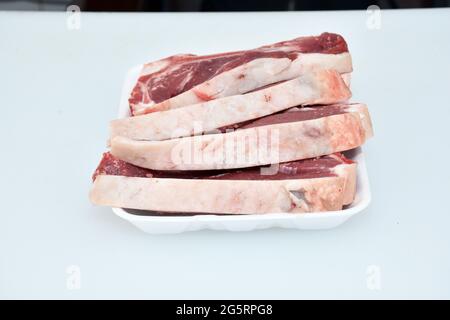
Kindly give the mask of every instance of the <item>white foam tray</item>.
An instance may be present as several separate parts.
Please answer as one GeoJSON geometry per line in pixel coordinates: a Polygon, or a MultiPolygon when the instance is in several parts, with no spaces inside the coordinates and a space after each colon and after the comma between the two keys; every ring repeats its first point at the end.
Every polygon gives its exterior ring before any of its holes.
{"type": "MultiPolygon", "coordinates": [[[[132,210],[120,208],[112,208],[113,212],[118,216],[128,221],[143,231],[152,234],[161,234],[178,233],[205,229],[235,231],[247,231],[277,227],[310,230],[329,229],[339,226],[350,218],[364,210],[370,204],[371,198],[369,183],[364,156],[361,147],[345,154],[351,159],[358,163],[357,172],[357,188],[354,202],[341,211],[335,211],[316,213],[297,214],[281,213],[258,214],[252,215],[205,215],[183,216],[160,216],[140,215],[134,214],[132,210]]],[[[138,66],[131,69],[128,73],[123,87],[118,116],[120,118],[128,117],[130,114],[128,103],[128,98],[133,87],[137,80],[141,66],[138,66]]]]}

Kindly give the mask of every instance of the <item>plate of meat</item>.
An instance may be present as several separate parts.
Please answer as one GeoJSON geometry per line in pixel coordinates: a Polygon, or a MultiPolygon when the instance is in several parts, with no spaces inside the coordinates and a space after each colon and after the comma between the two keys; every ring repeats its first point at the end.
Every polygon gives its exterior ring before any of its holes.
{"type": "Polygon", "coordinates": [[[149,233],[175,233],[205,229],[237,231],[245,231],[275,227],[305,229],[324,229],[336,227],[368,206],[370,199],[369,182],[361,146],[373,135],[369,112],[366,104],[349,102],[352,62],[345,40],[337,34],[325,33],[318,36],[302,37],[249,50],[201,56],[191,55],[177,55],[132,68],[126,76],[117,119],[110,122],[109,150],[104,155],[94,174],[90,198],[93,204],[112,207],[115,214],[149,233]]]}

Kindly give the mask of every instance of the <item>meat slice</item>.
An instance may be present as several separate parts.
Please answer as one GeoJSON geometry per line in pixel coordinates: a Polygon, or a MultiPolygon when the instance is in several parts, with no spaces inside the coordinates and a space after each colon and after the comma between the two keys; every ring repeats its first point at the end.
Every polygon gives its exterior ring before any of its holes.
{"type": "Polygon", "coordinates": [[[292,40],[281,42],[251,50],[232,52],[203,56],[199,56],[188,54],[172,56],[155,62],[144,65],[139,78],[129,98],[129,102],[132,115],[137,115],[157,111],[172,109],[228,96],[245,93],[266,85],[280,81],[292,79],[308,71],[319,69],[334,69],[341,73],[348,73],[352,71],[352,63],[346,42],[340,35],[329,33],[324,33],[318,36],[300,37],[292,40]]]}
{"type": "Polygon", "coordinates": [[[258,119],[254,124],[245,124],[243,128],[229,132],[196,136],[160,141],[138,141],[119,136],[111,139],[111,153],[118,158],[141,167],[158,170],[198,170],[239,168],[263,165],[311,158],[355,148],[363,144],[365,140],[372,136],[372,128],[369,114],[366,106],[362,104],[336,105],[317,106],[313,108],[301,108],[289,113],[289,117],[281,120],[279,115],[272,115],[262,119],[258,119]]]}
{"type": "Polygon", "coordinates": [[[356,171],[356,163],[346,158],[341,154],[335,154],[318,158],[280,164],[275,171],[268,172],[260,168],[247,168],[240,170],[189,172],[167,172],[151,170],[134,166],[116,158],[109,153],[105,153],[94,175],[94,184],[90,194],[91,201],[95,204],[108,206],[157,211],[172,212],[222,213],[239,214],[282,212],[314,212],[341,209],[343,205],[351,203],[355,194],[356,171]]]}
{"type": "Polygon", "coordinates": [[[331,104],[345,101],[350,98],[351,94],[348,88],[343,81],[339,73],[333,70],[321,70],[301,75],[297,78],[264,88],[250,93],[222,98],[181,108],[134,117],[114,120],[110,124],[111,139],[117,136],[125,137],[136,140],[162,140],[202,133],[237,123],[254,119],[281,111],[295,106],[317,104],[331,104]]]}

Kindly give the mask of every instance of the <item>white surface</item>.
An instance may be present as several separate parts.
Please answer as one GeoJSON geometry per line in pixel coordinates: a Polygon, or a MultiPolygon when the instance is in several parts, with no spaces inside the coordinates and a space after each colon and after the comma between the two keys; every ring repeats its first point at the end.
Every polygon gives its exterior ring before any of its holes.
{"type": "Polygon", "coordinates": [[[450,10],[382,12],[382,30],[367,30],[366,12],[280,13],[195,15],[109,14],[82,14],[81,31],[67,31],[65,14],[0,13],[0,92],[3,119],[0,129],[2,148],[0,190],[2,204],[0,230],[0,298],[334,298],[450,298],[450,211],[448,201],[450,192],[449,146],[450,120],[450,10]],[[368,103],[376,135],[364,147],[371,184],[372,203],[366,211],[338,228],[326,231],[304,231],[275,229],[245,233],[206,231],[176,235],[147,235],[115,216],[110,209],[92,207],[87,198],[91,174],[100,158],[108,133],[105,120],[115,118],[124,73],[130,66],[177,52],[203,53],[252,47],[301,35],[316,34],[326,30],[342,33],[349,42],[355,69],[352,81],[354,100],[368,103]],[[81,289],[68,291],[66,267],[77,264],[81,271],[81,289]],[[380,270],[381,290],[370,290],[370,282],[380,270]]]}
{"type": "MultiPolygon", "coordinates": [[[[322,229],[328,229],[336,227],[343,223],[353,216],[365,209],[369,205],[371,198],[370,189],[364,155],[361,148],[357,148],[350,158],[358,163],[357,172],[357,187],[354,202],[344,210],[317,214],[318,213],[300,214],[278,213],[245,216],[241,215],[225,216],[212,215],[178,216],[165,217],[157,216],[139,216],[126,209],[118,208],[112,209],[115,214],[131,223],[143,231],[152,234],[158,234],[179,233],[189,231],[196,231],[206,229],[236,231],[248,231],[260,229],[265,229],[273,227],[290,228],[306,230],[311,229],[317,230],[322,229]]],[[[142,66],[137,66],[128,70],[125,76],[119,105],[118,118],[130,117],[130,110],[128,99],[132,90],[135,85],[140,73],[142,66]]]]}

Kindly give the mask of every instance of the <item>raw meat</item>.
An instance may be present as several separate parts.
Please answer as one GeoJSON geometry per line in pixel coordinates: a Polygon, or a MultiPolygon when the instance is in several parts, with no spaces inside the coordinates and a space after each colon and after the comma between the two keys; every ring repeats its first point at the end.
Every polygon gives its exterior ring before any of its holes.
{"type": "Polygon", "coordinates": [[[158,170],[200,170],[240,168],[292,161],[320,156],[351,149],[359,146],[372,136],[372,128],[369,114],[366,106],[362,104],[343,104],[339,105],[316,106],[312,108],[298,108],[293,111],[287,112],[288,116],[281,114],[271,115],[265,118],[259,119],[252,123],[247,123],[237,130],[230,132],[202,135],[161,141],[137,141],[119,135],[111,140],[111,152],[115,157],[140,167],[158,170]]]}
{"type": "Polygon", "coordinates": [[[134,117],[115,120],[111,122],[110,130],[112,139],[117,136],[125,137],[136,140],[163,140],[207,132],[222,127],[268,115],[283,110],[300,105],[321,104],[331,104],[345,101],[350,98],[351,93],[339,74],[333,70],[321,70],[308,73],[291,80],[246,94],[227,97],[181,108],[134,117]]]}
{"type": "Polygon", "coordinates": [[[245,93],[269,84],[291,79],[313,70],[322,69],[334,69],[341,73],[348,73],[352,71],[352,61],[345,41],[340,35],[329,33],[324,33],[319,36],[301,37],[288,41],[281,42],[251,50],[224,53],[205,56],[199,56],[188,54],[172,56],[155,62],[144,65],[139,78],[131,94],[129,100],[132,116],[157,111],[172,109],[228,96],[245,93]]]}
{"type": "Polygon", "coordinates": [[[98,205],[144,210],[144,215],[148,213],[164,215],[299,213],[341,210],[343,206],[353,203],[356,191],[356,164],[340,153],[358,147],[373,135],[370,117],[365,104],[349,104],[352,63],[345,40],[338,34],[325,33],[318,36],[298,38],[261,47],[256,49],[202,56],[187,54],[173,56],[144,65],[129,98],[131,117],[115,120],[110,123],[109,152],[105,153],[93,176],[93,185],[90,194],[91,202],[98,205]]]}
{"type": "Polygon", "coordinates": [[[277,172],[271,175],[261,175],[261,168],[248,168],[240,170],[226,171],[179,173],[155,171],[136,167],[113,157],[110,153],[105,153],[103,158],[94,175],[94,184],[90,196],[92,202],[98,205],[170,212],[192,212],[241,214],[283,212],[297,213],[302,212],[314,212],[330,210],[338,210],[353,200],[355,190],[356,172],[356,164],[339,153],[319,158],[280,164],[277,172]]]}

